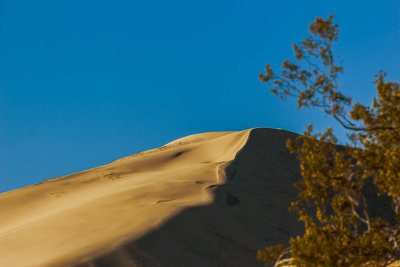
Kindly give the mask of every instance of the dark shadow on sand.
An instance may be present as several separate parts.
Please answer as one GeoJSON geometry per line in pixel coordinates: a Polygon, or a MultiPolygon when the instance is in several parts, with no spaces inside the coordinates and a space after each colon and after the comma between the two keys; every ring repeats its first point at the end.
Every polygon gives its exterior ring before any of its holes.
{"type": "MultiPolygon", "coordinates": [[[[287,139],[296,137],[296,134],[284,130],[264,129],[256,129],[251,132],[248,142],[240,151],[233,162],[226,168],[227,180],[226,184],[206,189],[214,192],[215,200],[211,205],[194,207],[190,207],[172,218],[159,228],[147,234],[138,240],[128,242],[108,253],[75,266],[83,267],[134,266],[169,266],[173,267],[184,266],[264,266],[256,258],[256,251],[265,247],[288,241],[291,236],[295,236],[303,233],[303,225],[297,221],[297,215],[288,211],[290,202],[296,199],[297,191],[293,186],[294,182],[300,179],[298,164],[294,156],[290,154],[285,145],[287,139]]],[[[371,197],[374,193],[372,189],[367,190],[371,211],[374,216],[387,216],[390,209],[387,199],[381,199],[371,197]]],[[[205,186],[200,183],[201,177],[199,177],[198,186],[205,186]]]]}

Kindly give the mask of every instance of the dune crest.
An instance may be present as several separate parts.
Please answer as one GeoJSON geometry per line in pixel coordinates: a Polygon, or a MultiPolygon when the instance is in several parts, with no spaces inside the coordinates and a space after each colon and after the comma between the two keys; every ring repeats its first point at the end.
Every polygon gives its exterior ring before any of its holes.
{"type": "MultiPolygon", "coordinates": [[[[0,194],[0,266],[68,266],[91,267],[120,266],[264,266],[256,258],[256,250],[269,245],[285,242],[291,237],[302,233],[303,227],[297,220],[296,215],[288,212],[287,208],[298,194],[292,184],[300,178],[298,167],[295,157],[289,153],[285,145],[287,138],[296,138],[296,134],[283,130],[263,128],[258,128],[237,132],[222,132],[198,134],[178,139],[159,148],[146,151],[123,158],[106,165],[0,194]]],[[[373,199],[372,211],[376,216],[389,213],[386,203],[380,206],[381,200],[373,199]]]]}
{"type": "Polygon", "coordinates": [[[0,199],[1,218],[0,223],[0,235],[1,243],[0,262],[1,266],[34,266],[69,265],[77,261],[109,250],[128,240],[135,239],[158,227],[167,219],[189,206],[205,205],[213,201],[213,188],[224,182],[225,177],[220,168],[233,159],[236,153],[245,143],[248,137],[249,131],[212,134],[198,134],[195,139],[186,137],[185,143],[172,143],[160,148],[133,155],[100,167],[54,179],[1,194],[0,199]]]}

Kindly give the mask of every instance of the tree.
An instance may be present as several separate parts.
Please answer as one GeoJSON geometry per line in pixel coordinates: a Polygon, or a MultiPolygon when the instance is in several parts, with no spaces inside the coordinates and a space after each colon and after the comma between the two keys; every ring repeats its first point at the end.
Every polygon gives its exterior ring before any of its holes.
{"type": "Polygon", "coordinates": [[[291,152],[297,155],[303,180],[295,184],[299,192],[297,201],[291,203],[290,211],[297,212],[300,221],[304,222],[305,234],[291,239],[288,245],[281,244],[258,251],[257,258],[275,266],[282,266],[286,264],[300,266],[385,266],[400,258],[400,94],[399,83],[386,81],[384,72],[377,73],[375,82],[377,94],[373,99],[371,107],[358,103],[352,104],[352,99],[340,92],[338,78],[344,68],[336,62],[333,53],[333,46],[337,43],[339,32],[338,25],[333,23],[334,15],[327,18],[317,18],[309,27],[310,36],[293,47],[296,59],[294,63],[286,59],[278,76],[267,63],[264,74],[259,75],[260,80],[271,85],[271,92],[284,100],[289,96],[297,98],[298,108],[309,107],[317,107],[337,121],[347,130],[348,144],[340,147],[331,127],[321,133],[313,133],[313,128],[310,124],[306,131],[294,141],[288,140],[287,146],[291,152]],[[362,189],[367,179],[372,179],[379,193],[390,197],[397,222],[391,224],[383,218],[370,218],[362,189]]]}

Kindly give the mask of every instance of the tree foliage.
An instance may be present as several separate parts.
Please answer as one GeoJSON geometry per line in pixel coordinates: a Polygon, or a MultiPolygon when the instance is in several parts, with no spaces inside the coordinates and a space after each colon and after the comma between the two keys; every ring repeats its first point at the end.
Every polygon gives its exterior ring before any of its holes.
{"type": "Polygon", "coordinates": [[[271,92],[284,100],[289,96],[297,98],[298,107],[317,107],[340,123],[348,132],[349,144],[343,147],[339,146],[331,128],[321,133],[313,133],[312,125],[294,141],[288,140],[287,145],[291,152],[297,155],[303,180],[295,184],[299,192],[298,200],[291,203],[290,211],[297,212],[300,221],[305,223],[305,235],[291,238],[288,246],[281,244],[258,251],[257,258],[275,266],[293,265],[299,266],[385,266],[400,258],[400,94],[399,83],[386,81],[384,72],[377,73],[375,83],[378,96],[373,98],[371,107],[358,103],[352,104],[352,99],[340,92],[338,77],[343,71],[343,67],[337,63],[333,54],[333,46],[337,43],[339,32],[338,25],[333,22],[334,18],[331,14],[327,19],[317,17],[309,27],[310,36],[298,44],[293,45],[296,61],[285,60],[278,76],[267,63],[265,73],[259,76],[260,80],[271,85],[271,92]],[[366,179],[373,179],[378,192],[391,198],[393,210],[397,221],[391,224],[383,218],[370,218],[362,189],[366,179]]]}

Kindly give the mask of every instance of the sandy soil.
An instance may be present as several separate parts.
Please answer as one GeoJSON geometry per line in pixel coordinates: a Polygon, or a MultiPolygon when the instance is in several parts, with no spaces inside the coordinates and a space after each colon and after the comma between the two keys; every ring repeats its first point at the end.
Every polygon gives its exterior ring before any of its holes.
{"type": "MultiPolygon", "coordinates": [[[[45,266],[253,266],[263,266],[256,259],[256,250],[269,245],[287,241],[289,237],[302,233],[302,225],[297,222],[296,216],[286,211],[289,204],[296,196],[297,192],[291,184],[300,178],[296,161],[288,152],[285,146],[286,138],[294,138],[295,134],[282,130],[268,129],[254,129],[238,132],[204,133],[181,138],[162,147],[123,158],[106,165],[0,194],[0,266],[20,267],[45,266]]],[[[377,208],[376,213],[386,213],[385,209],[377,208]]]]}

